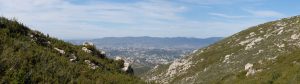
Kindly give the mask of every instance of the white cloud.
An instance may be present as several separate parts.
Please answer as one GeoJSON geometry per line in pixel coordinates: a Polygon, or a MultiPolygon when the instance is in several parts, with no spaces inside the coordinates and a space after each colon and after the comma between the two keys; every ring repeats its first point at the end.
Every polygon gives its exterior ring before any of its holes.
{"type": "Polygon", "coordinates": [[[249,14],[241,15],[230,15],[222,13],[209,13],[209,15],[220,17],[224,18],[233,19],[248,18],[256,19],[261,18],[280,18],[285,17],[285,14],[275,11],[269,10],[254,10],[244,9],[245,12],[249,14]]]}
{"type": "Polygon", "coordinates": [[[263,17],[270,18],[268,17],[278,18],[286,16],[285,15],[279,12],[274,11],[270,10],[244,10],[246,11],[253,15],[254,16],[259,17],[263,17]]]}
{"type": "MultiPolygon", "coordinates": [[[[236,32],[248,26],[256,24],[262,21],[257,21],[256,18],[250,19],[255,21],[249,21],[249,19],[243,23],[215,21],[203,21],[179,15],[188,11],[202,10],[197,8],[192,9],[188,8],[188,4],[184,4],[173,2],[169,0],[138,0],[134,2],[126,3],[111,2],[98,0],[90,0],[84,1],[84,4],[72,3],[67,0],[0,0],[0,15],[8,17],[16,17],[30,27],[60,38],[68,39],[77,38],[94,38],[112,36],[169,36],[167,37],[176,36],[201,37],[222,36],[227,36],[236,32]]],[[[221,17],[225,18],[229,20],[247,17],[249,16],[240,16],[218,13],[215,11],[210,11],[210,15],[221,17]]],[[[208,4],[219,3],[219,1],[231,1],[229,0],[203,0],[203,2],[208,4]]],[[[259,16],[269,16],[273,14],[257,13],[254,12],[249,14],[259,16]]],[[[192,15],[192,17],[198,18],[203,16],[192,15]]],[[[202,0],[194,0],[198,2],[202,0]]]]}
{"type": "Polygon", "coordinates": [[[232,19],[243,18],[248,17],[246,16],[242,16],[238,15],[234,16],[236,15],[229,15],[221,13],[208,13],[211,15],[220,17],[232,19]]]}
{"type": "Polygon", "coordinates": [[[247,3],[252,2],[265,1],[263,0],[178,0],[184,2],[198,4],[203,5],[207,5],[222,4],[229,4],[242,3],[242,2],[247,3]]]}
{"type": "MultiPolygon", "coordinates": [[[[71,3],[66,0],[15,0],[9,1],[5,0],[1,0],[1,8],[6,8],[0,11],[5,15],[8,13],[18,16],[19,15],[27,14],[33,16],[40,16],[42,20],[48,20],[50,19],[62,21],[70,20],[75,21],[73,20],[94,21],[108,22],[119,23],[134,23],[140,19],[159,20],[172,20],[181,19],[176,14],[183,11],[185,9],[181,6],[175,6],[170,3],[162,1],[144,1],[136,2],[128,4],[114,3],[103,2],[90,0],[85,5],[75,4],[71,3]],[[54,18],[58,16],[60,18],[54,18]]],[[[29,18],[32,19],[38,19],[36,18],[29,18]]]]}
{"type": "MultiPolygon", "coordinates": [[[[60,38],[67,38],[70,36],[64,36],[66,32],[70,32],[70,30],[74,31],[74,36],[76,31],[78,34],[78,30],[84,28],[89,29],[86,27],[93,27],[90,29],[94,29],[98,28],[98,32],[102,32],[100,30],[106,31],[110,31],[114,29],[112,29],[101,27],[101,25],[96,25],[99,23],[103,24],[120,25],[122,24],[127,25],[139,25],[157,23],[162,23],[168,21],[174,21],[183,19],[176,14],[183,12],[187,9],[183,6],[177,5],[167,1],[162,1],[148,0],[138,1],[130,3],[123,3],[107,2],[91,0],[85,1],[84,0],[85,4],[78,4],[72,3],[66,0],[0,0],[0,15],[7,17],[15,17],[31,27],[35,29],[40,30],[46,33],[54,34],[58,36],[64,35],[60,38]]],[[[94,32],[86,30],[85,32],[94,32]]]]}

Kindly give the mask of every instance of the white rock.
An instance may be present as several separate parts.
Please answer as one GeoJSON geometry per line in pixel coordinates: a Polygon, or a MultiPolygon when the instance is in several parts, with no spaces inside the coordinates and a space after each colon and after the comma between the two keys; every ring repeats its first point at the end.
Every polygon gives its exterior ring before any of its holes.
{"type": "Polygon", "coordinates": [[[256,35],[255,32],[251,32],[252,33],[248,34],[250,35],[245,38],[250,38],[256,35]]]}
{"type": "Polygon", "coordinates": [[[294,39],[298,39],[300,35],[294,34],[292,36],[291,34],[291,39],[296,40],[294,39]]]}
{"type": "Polygon", "coordinates": [[[172,77],[175,75],[179,75],[180,73],[184,73],[184,71],[185,71],[191,67],[191,63],[192,65],[193,63],[189,61],[191,59],[178,59],[174,61],[169,67],[167,71],[166,75],[172,77]]]}
{"type": "MultiPolygon", "coordinates": [[[[205,51],[201,49],[199,53],[196,54],[199,55],[205,51]]],[[[185,54],[184,56],[186,56],[185,54]]],[[[198,51],[199,51],[199,50],[198,49],[198,51]]]]}
{"type": "Polygon", "coordinates": [[[53,48],[56,50],[60,53],[63,54],[65,54],[65,51],[58,48],[53,48]]]}
{"type": "Polygon", "coordinates": [[[285,44],[276,44],[276,46],[280,48],[285,47],[285,44]]]}
{"type": "Polygon", "coordinates": [[[254,39],[248,44],[246,45],[245,50],[248,50],[252,48],[256,43],[261,41],[262,40],[264,39],[260,37],[259,37],[255,39],[254,39]]]}
{"type": "Polygon", "coordinates": [[[280,30],[277,34],[277,35],[281,35],[283,32],[283,30],[280,30]]]}
{"type": "Polygon", "coordinates": [[[253,64],[249,63],[248,62],[245,66],[245,70],[248,70],[252,68],[253,66],[253,64]]]}
{"type": "Polygon", "coordinates": [[[250,42],[252,39],[247,39],[249,40],[242,41],[238,44],[243,45],[244,45],[250,42]]]}
{"type": "Polygon", "coordinates": [[[264,33],[264,31],[260,31],[260,33],[264,33]]]}
{"type": "Polygon", "coordinates": [[[91,69],[95,69],[99,67],[100,66],[98,66],[90,61],[91,60],[85,60],[85,63],[87,63],[91,69]]]}
{"type": "Polygon", "coordinates": [[[205,72],[209,69],[207,68],[206,68],[202,71],[205,72]]]}
{"type": "Polygon", "coordinates": [[[85,60],[85,62],[89,64],[90,62],[91,64],[90,60],[85,60]]]}
{"type": "Polygon", "coordinates": [[[50,41],[46,41],[48,42],[46,43],[50,45],[52,43],[50,41]]]}
{"type": "Polygon", "coordinates": [[[300,65],[300,63],[296,61],[294,61],[291,63],[298,65],[300,65]]]}
{"type": "Polygon", "coordinates": [[[122,58],[118,56],[114,59],[117,60],[122,60],[122,58]]]}
{"type": "Polygon", "coordinates": [[[246,76],[253,75],[256,73],[256,70],[255,70],[251,68],[251,70],[250,68],[246,74],[246,76]]]}
{"type": "Polygon", "coordinates": [[[35,36],[31,34],[30,33],[30,37],[33,38],[35,36]]]}
{"type": "Polygon", "coordinates": [[[199,60],[202,62],[205,60],[203,58],[199,60]]]}
{"type": "Polygon", "coordinates": [[[230,63],[229,59],[231,55],[226,55],[224,58],[223,63],[230,63]]]}
{"type": "Polygon", "coordinates": [[[260,69],[255,72],[262,72],[263,70],[264,69],[260,69]]]}
{"type": "Polygon", "coordinates": [[[71,57],[70,61],[74,61],[78,58],[73,54],[71,56],[71,57]]]}
{"type": "Polygon", "coordinates": [[[195,50],[191,53],[195,53],[199,50],[195,50]]]}
{"type": "Polygon", "coordinates": [[[102,55],[105,55],[107,53],[104,51],[100,51],[102,55]]]}
{"type": "Polygon", "coordinates": [[[123,71],[127,71],[129,69],[130,65],[130,63],[126,63],[125,61],[124,66],[122,69],[123,71]]]}
{"type": "Polygon", "coordinates": [[[273,56],[275,57],[268,58],[267,60],[276,60],[277,56],[273,56]]]}
{"type": "Polygon", "coordinates": [[[85,42],[81,45],[88,46],[93,46],[95,45],[91,42],[85,42]]]}
{"type": "Polygon", "coordinates": [[[253,64],[249,63],[248,62],[245,66],[245,70],[247,71],[246,76],[252,75],[256,73],[256,71],[257,70],[253,69],[253,64]]]}
{"type": "Polygon", "coordinates": [[[121,57],[118,56],[114,59],[117,60],[123,60],[124,62],[124,64],[122,65],[124,65],[122,69],[120,70],[127,72],[125,71],[129,71],[128,70],[133,62],[134,61],[129,61],[129,59],[125,60],[121,57]]]}
{"type": "Polygon", "coordinates": [[[87,53],[91,53],[92,51],[85,47],[82,47],[82,50],[87,53]]]}

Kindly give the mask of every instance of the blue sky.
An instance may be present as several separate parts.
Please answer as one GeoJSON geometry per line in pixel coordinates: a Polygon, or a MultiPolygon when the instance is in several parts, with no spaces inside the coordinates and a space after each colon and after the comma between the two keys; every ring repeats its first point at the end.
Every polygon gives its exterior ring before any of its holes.
{"type": "Polygon", "coordinates": [[[0,0],[0,15],[10,18],[14,17],[33,29],[41,31],[45,33],[61,39],[88,39],[106,37],[146,36],[165,37],[196,37],[200,38],[213,37],[223,37],[228,36],[255,25],[266,22],[296,15],[300,15],[299,0],[240,0],[0,0]]]}

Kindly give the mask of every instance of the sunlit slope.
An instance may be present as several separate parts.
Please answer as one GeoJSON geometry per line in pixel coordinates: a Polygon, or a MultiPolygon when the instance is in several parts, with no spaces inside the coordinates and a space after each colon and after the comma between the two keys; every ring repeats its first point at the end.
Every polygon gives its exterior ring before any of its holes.
{"type": "Polygon", "coordinates": [[[154,81],[159,83],[182,84],[198,83],[202,84],[221,83],[229,84],[236,83],[244,84],[247,83],[251,84],[256,83],[278,83],[282,84],[291,83],[296,83],[300,82],[300,19],[299,15],[294,17],[286,18],[279,20],[266,23],[256,26],[250,28],[233,35],[219,42],[205,48],[201,49],[194,53],[181,59],[179,59],[168,65],[161,66],[154,69],[147,74],[143,78],[149,81],[154,81]]]}

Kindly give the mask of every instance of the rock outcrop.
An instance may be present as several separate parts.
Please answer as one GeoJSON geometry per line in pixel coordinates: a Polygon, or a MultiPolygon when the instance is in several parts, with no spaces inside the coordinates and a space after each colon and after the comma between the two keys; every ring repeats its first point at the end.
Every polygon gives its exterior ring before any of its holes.
{"type": "Polygon", "coordinates": [[[121,70],[128,73],[133,74],[134,72],[131,66],[132,62],[129,61],[124,59],[121,57],[116,57],[115,60],[119,61],[123,61],[123,68],[121,70]]]}
{"type": "Polygon", "coordinates": [[[89,53],[95,55],[100,58],[105,58],[106,56],[106,55],[105,51],[99,50],[98,50],[92,42],[85,42],[81,45],[83,46],[82,49],[84,52],[89,53]]]}

